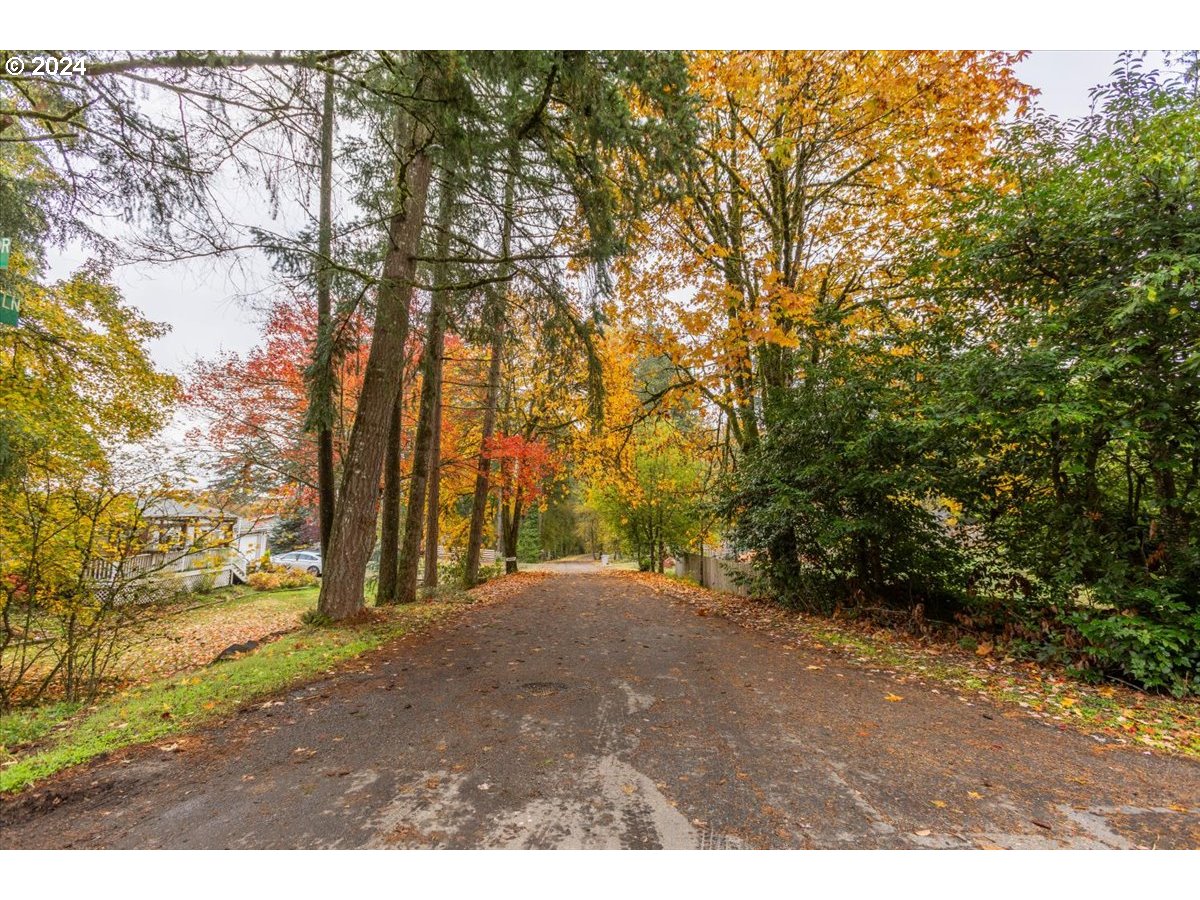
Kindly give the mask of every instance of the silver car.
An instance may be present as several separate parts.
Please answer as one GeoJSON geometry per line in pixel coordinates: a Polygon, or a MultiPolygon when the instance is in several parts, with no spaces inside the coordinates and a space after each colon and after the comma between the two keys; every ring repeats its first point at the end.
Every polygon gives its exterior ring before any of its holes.
{"type": "Polygon", "coordinates": [[[295,551],[273,556],[271,562],[292,568],[301,569],[315,576],[321,576],[323,569],[323,561],[320,551],[295,551]]]}

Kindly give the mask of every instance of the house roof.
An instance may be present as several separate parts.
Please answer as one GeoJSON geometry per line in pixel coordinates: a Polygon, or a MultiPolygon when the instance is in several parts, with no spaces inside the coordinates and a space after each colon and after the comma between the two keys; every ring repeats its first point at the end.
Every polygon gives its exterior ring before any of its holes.
{"type": "Polygon", "coordinates": [[[241,535],[271,532],[281,517],[278,513],[258,516],[243,516],[239,518],[238,526],[241,535]]]}
{"type": "Polygon", "coordinates": [[[236,521],[236,516],[224,511],[194,503],[169,499],[165,499],[154,502],[147,506],[143,514],[145,519],[183,519],[188,518],[236,521]]]}

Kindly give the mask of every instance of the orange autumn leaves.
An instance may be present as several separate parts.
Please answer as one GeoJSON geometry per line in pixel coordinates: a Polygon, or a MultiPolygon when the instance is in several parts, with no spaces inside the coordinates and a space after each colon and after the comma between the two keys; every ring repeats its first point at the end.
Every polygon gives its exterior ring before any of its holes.
{"type": "MultiPolygon", "coordinates": [[[[309,404],[305,372],[311,358],[316,332],[315,312],[309,299],[293,298],[278,301],[269,312],[259,344],[245,354],[229,354],[194,366],[185,399],[207,421],[201,435],[216,453],[218,468],[238,482],[236,487],[273,509],[302,510],[315,506],[316,452],[314,435],[303,428],[309,404]]],[[[528,502],[537,501],[562,468],[560,456],[528,420],[555,422],[576,412],[551,409],[558,400],[551,363],[517,342],[505,376],[520,404],[502,417],[501,430],[484,449],[496,465],[497,485],[510,495],[519,489],[528,502]]],[[[465,540],[467,520],[461,501],[473,492],[482,437],[482,412],[488,353],[451,333],[446,340],[440,471],[440,531],[453,546],[465,540]]],[[[369,332],[360,315],[340,322],[343,352],[337,357],[334,436],[336,464],[340,467],[356,408],[369,346],[369,332]]],[[[405,374],[401,463],[404,474],[409,471],[421,388],[420,364],[423,336],[415,331],[408,344],[405,374]]]]}
{"type": "Polygon", "coordinates": [[[885,317],[892,328],[915,312],[882,298],[896,277],[904,239],[934,224],[953,192],[982,176],[996,126],[1010,109],[1026,104],[1030,93],[1011,70],[1021,55],[993,52],[778,51],[774,52],[701,52],[690,55],[693,87],[701,99],[702,142],[681,198],[646,224],[641,251],[624,264],[620,303],[633,323],[650,303],[664,309],[646,335],[654,350],[667,354],[725,412],[740,443],[753,442],[755,411],[765,388],[786,385],[803,376],[803,364],[831,340],[856,340],[878,328],[885,317]]]}
{"type": "MultiPolygon", "coordinates": [[[[588,378],[582,359],[569,363],[516,341],[505,362],[510,402],[501,412],[501,432],[532,444],[543,441],[561,457],[556,467],[542,466],[547,479],[576,467],[586,482],[595,476],[632,482],[630,428],[643,414],[643,400],[630,375],[640,360],[660,357],[670,362],[678,391],[671,402],[708,416],[719,408],[735,447],[753,444],[769,389],[794,384],[831,341],[861,341],[884,327],[899,328],[923,313],[889,296],[907,236],[936,224],[946,199],[964,184],[984,178],[989,143],[1003,115],[1028,101],[1029,91],[1013,74],[1016,54],[985,52],[776,51],[690,53],[692,89],[698,98],[701,139],[696,153],[681,162],[684,191],[638,223],[636,251],[616,262],[617,293],[606,313],[612,342],[601,349],[607,425],[602,435],[582,426],[589,414],[581,384],[588,378]]],[[[193,382],[193,399],[215,413],[209,436],[230,456],[275,454],[268,466],[306,493],[315,458],[309,437],[296,430],[305,405],[303,373],[312,331],[310,303],[283,303],[268,328],[263,353],[209,364],[193,382]]],[[[443,477],[469,488],[479,447],[479,390],[461,385],[482,383],[481,348],[448,349],[448,367],[461,366],[460,376],[448,373],[443,432],[443,477]]],[[[365,351],[365,333],[359,333],[340,365],[338,447],[348,431],[365,351]]],[[[687,440],[687,455],[711,457],[722,438],[709,424],[687,440]]],[[[521,469],[511,447],[500,452],[502,481],[521,469]]],[[[442,492],[448,509],[459,495],[456,483],[442,492]]]]}
{"type": "MultiPolygon", "coordinates": [[[[233,353],[195,363],[189,381],[184,401],[207,420],[203,435],[215,450],[220,468],[237,474],[249,491],[271,494],[297,502],[312,502],[316,483],[316,448],[313,436],[302,431],[309,400],[304,374],[310,361],[316,333],[316,310],[310,300],[292,297],[274,303],[264,324],[262,342],[243,356],[233,353]]],[[[367,325],[360,315],[339,323],[343,352],[337,362],[334,433],[335,456],[339,458],[349,438],[368,350],[367,325]]]]}
{"type": "Polygon", "coordinates": [[[486,447],[487,457],[498,464],[499,482],[506,494],[519,492],[526,502],[533,502],[539,499],[545,488],[560,470],[561,462],[545,440],[529,439],[520,435],[502,435],[489,438],[486,447]]]}
{"type": "MultiPolygon", "coordinates": [[[[192,436],[203,437],[216,454],[218,468],[240,480],[242,490],[290,509],[315,504],[316,448],[314,435],[303,428],[309,403],[305,372],[311,360],[316,333],[316,313],[310,299],[293,297],[278,300],[269,311],[259,344],[244,354],[229,354],[194,365],[185,396],[188,406],[202,415],[206,425],[192,436]]],[[[335,356],[334,435],[335,460],[339,466],[354,418],[369,346],[369,328],[361,314],[336,321],[341,352],[335,356]]],[[[418,408],[420,345],[419,335],[414,335],[409,344],[404,404],[405,438],[410,443],[418,408]]],[[[460,342],[452,336],[447,342],[449,379],[458,384],[478,380],[475,361],[461,351],[460,342]]],[[[474,419],[460,416],[442,432],[447,468],[453,470],[458,462],[458,445],[474,419]]]]}

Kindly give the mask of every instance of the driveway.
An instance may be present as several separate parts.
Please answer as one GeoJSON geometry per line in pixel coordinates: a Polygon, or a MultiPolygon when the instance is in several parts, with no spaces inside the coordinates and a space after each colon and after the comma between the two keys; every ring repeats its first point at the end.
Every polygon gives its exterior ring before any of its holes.
{"type": "Polygon", "coordinates": [[[396,642],[335,676],[279,696],[180,742],[178,751],[143,748],[65,774],[0,805],[0,847],[754,848],[1200,847],[1200,766],[1190,761],[1113,748],[998,707],[915,684],[904,684],[904,702],[888,702],[895,682],[831,654],[797,647],[674,602],[631,578],[574,572],[530,579],[528,586],[503,604],[475,608],[442,629],[396,642]]]}

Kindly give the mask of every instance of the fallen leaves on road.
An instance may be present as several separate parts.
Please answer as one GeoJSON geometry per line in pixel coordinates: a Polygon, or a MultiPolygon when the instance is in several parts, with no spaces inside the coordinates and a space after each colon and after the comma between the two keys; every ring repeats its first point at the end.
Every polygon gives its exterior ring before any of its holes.
{"type": "Polygon", "coordinates": [[[767,601],[712,591],[682,580],[651,573],[606,570],[607,575],[635,580],[655,591],[719,617],[814,651],[834,652],[857,663],[888,671],[898,683],[950,684],[966,703],[978,698],[1019,706],[1019,713],[1062,727],[1069,726],[1090,734],[1103,746],[1137,744],[1154,750],[1200,758],[1200,702],[1150,694],[1123,686],[1086,684],[1070,677],[1062,670],[1006,657],[990,644],[986,656],[942,641],[881,629],[876,625],[841,617],[822,617],[791,611],[767,601]]]}
{"type": "Polygon", "coordinates": [[[518,573],[492,579],[472,589],[468,592],[473,602],[484,604],[490,604],[500,602],[522,591],[531,584],[547,578],[554,577],[553,573],[543,572],[518,572],[518,573]]]}
{"type": "Polygon", "coordinates": [[[889,702],[899,702],[905,699],[901,696],[897,695],[893,693],[889,693],[885,695],[884,699],[889,702]]]}

